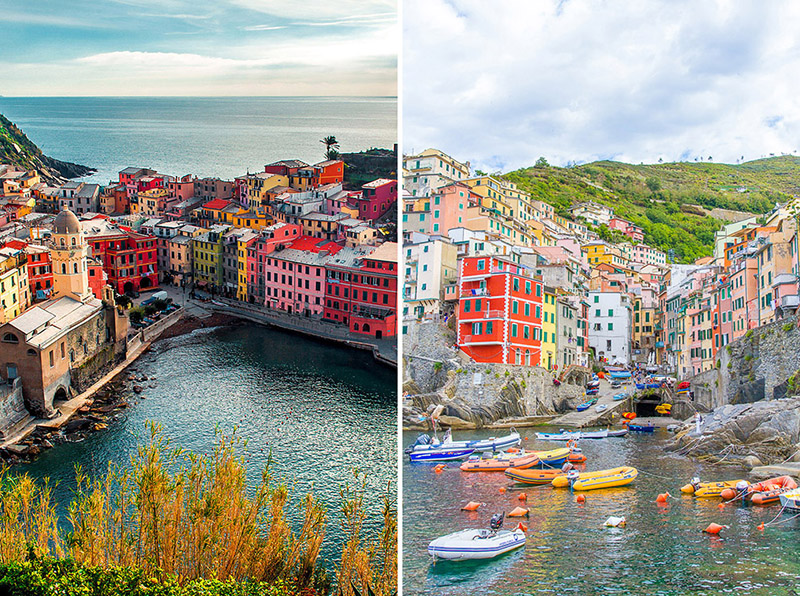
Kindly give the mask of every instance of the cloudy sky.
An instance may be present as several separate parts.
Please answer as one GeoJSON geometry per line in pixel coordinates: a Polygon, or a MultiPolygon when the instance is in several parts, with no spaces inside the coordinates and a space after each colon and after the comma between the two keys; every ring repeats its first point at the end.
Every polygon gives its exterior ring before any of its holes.
{"type": "Polygon", "coordinates": [[[404,0],[403,31],[403,143],[405,152],[436,147],[489,172],[532,165],[540,155],[555,165],[610,158],[633,163],[700,159],[731,163],[800,150],[800,2],[752,2],[748,0],[638,0],[631,2],[592,0],[404,0]]]}
{"type": "Polygon", "coordinates": [[[396,95],[398,37],[397,0],[97,0],[0,0],[0,96],[152,95],[396,95]]]}

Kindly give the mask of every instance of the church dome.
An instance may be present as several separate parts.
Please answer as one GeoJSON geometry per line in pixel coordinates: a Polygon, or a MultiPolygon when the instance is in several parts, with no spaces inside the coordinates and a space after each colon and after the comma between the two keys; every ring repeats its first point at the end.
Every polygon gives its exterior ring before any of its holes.
{"type": "Polygon", "coordinates": [[[63,209],[56,217],[54,221],[53,230],[55,234],[77,234],[81,232],[81,228],[80,223],[76,215],[68,209],[63,209]]]}

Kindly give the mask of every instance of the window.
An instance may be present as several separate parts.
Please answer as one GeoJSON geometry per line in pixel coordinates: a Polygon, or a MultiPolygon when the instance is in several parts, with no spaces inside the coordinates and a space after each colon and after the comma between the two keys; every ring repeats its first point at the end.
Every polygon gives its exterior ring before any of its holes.
{"type": "Polygon", "coordinates": [[[613,323],[608,323],[608,331],[613,331],[613,323]]]}
{"type": "Polygon", "coordinates": [[[472,328],[472,334],[475,335],[480,335],[482,331],[482,324],[480,323],[473,323],[472,328]]]}
{"type": "Polygon", "coordinates": [[[470,311],[471,304],[469,300],[466,300],[464,303],[464,311],[465,313],[469,313],[470,311]]]}
{"type": "Polygon", "coordinates": [[[517,301],[515,300],[516,301],[512,301],[512,313],[514,314],[518,314],[518,307],[519,305],[517,301]]]}
{"type": "Polygon", "coordinates": [[[476,299],[475,302],[475,312],[480,312],[481,310],[481,299],[476,299]]]}
{"type": "Polygon", "coordinates": [[[512,337],[517,337],[518,333],[518,328],[517,324],[512,324],[512,337]]]}
{"type": "Polygon", "coordinates": [[[484,270],[485,268],[485,261],[482,259],[477,261],[477,269],[480,270],[484,270]]]}
{"type": "Polygon", "coordinates": [[[599,296],[595,295],[594,298],[594,302],[595,304],[599,303],[599,296]]]}
{"type": "Polygon", "coordinates": [[[596,317],[600,317],[601,315],[601,313],[600,309],[596,309],[595,314],[596,317]]]}

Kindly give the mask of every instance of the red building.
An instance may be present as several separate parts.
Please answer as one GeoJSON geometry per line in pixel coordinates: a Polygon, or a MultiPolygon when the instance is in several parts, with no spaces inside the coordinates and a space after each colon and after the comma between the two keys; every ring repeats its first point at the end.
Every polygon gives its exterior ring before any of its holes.
{"type": "Polygon", "coordinates": [[[343,182],[344,166],[344,162],[337,160],[329,160],[318,163],[313,166],[319,170],[319,185],[343,182]]]}
{"type": "Polygon", "coordinates": [[[108,277],[108,284],[121,294],[158,286],[157,239],[153,236],[140,234],[127,227],[117,225],[104,216],[98,216],[90,220],[82,222],[85,239],[92,251],[92,255],[102,262],[103,269],[108,277]]]}
{"type": "Polygon", "coordinates": [[[103,300],[103,289],[108,283],[108,276],[103,269],[102,264],[97,260],[90,259],[87,266],[88,274],[88,285],[96,299],[103,300]]]}
{"type": "Polygon", "coordinates": [[[355,199],[358,210],[358,218],[367,221],[371,222],[381,217],[390,209],[394,206],[397,200],[397,180],[378,179],[362,185],[362,195],[355,199]]]}
{"type": "Polygon", "coordinates": [[[542,281],[533,277],[529,269],[503,258],[502,257],[467,257],[461,260],[459,268],[459,303],[457,313],[457,346],[477,362],[538,366],[540,362],[542,330],[542,281]]]}
{"type": "Polygon", "coordinates": [[[339,252],[335,261],[326,265],[325,307],[323,313],[324,319],[347,325],[351,332],[373,336],[377,338],[394,337],[397,331],[397,243],[386,242],[373,251],[364,254],[368,248],[361,247],[357,249],[347,248],[339,252]]]}

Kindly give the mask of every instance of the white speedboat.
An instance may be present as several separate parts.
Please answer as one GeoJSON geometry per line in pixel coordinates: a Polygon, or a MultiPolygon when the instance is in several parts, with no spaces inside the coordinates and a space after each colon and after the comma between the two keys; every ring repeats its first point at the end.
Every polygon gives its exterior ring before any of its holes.
{"type": "Polygon", "coordinates": [[[465,529],[433,540],[428,547],[428,553],[435,559],[460,560],[489,559],[526,545],[526,534],[520,529],[495,531],[487,529],[465,529]]]}
{"type": "Polygon", "coordinates": [[[521,443],[521,436],[515,429],[511,429],[509,435],[502,437],[491,437],[487,439],[480,439],[465,441],[453,441],[449,429],[445,434],[441,442],[422,434],[413,445],[409,446],[406,450],[408,454],[446,449],[450,450],[457,449],[472,449],[476,452],[489,452],[504,451],[521,443]]]}
{"type": "Polygon", "coordinates": [[[787,509],[791,510],[800,511],[800,489],[796,489],[779,495],[781,506],[787,509]]]}

